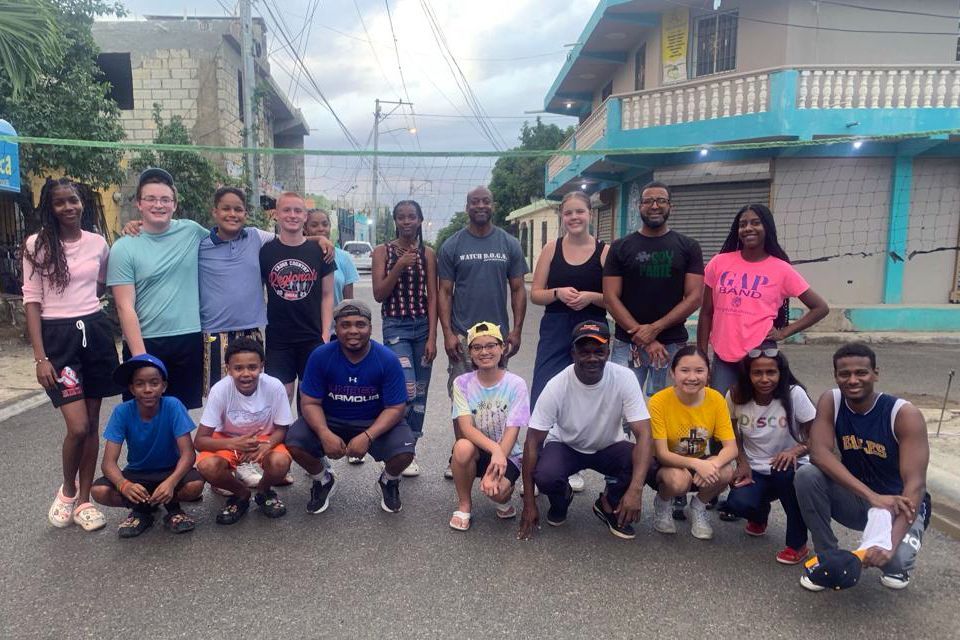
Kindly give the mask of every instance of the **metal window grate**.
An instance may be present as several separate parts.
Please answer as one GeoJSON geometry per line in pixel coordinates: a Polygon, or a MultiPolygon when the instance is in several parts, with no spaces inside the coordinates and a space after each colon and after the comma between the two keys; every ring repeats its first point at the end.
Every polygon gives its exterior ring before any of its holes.
{"type": "Polygon", "coordinates": [[[736,66],[736,59],[738,12],[734,11],[714,15],[702,18],[697,21],[696,38],[696,75],[700,76],[734,70],[736,66]]]}

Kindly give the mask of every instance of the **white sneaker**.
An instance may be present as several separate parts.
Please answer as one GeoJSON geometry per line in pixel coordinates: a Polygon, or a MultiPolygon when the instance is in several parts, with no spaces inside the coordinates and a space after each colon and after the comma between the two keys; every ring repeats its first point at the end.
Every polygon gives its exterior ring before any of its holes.
{"type": "Polygon", "coordinates": [[[812,582],[806,574],[805,571],[800,577],[800,585],[804,588],[812,592],[818,592],[822,591],[826,589],[826,587],[818,585],[812,582]]]}
{"type": "Polygon", "coordinates": [[[898,590],[906,588],[910,582],[909,576],[905,573],[899,574],[883,574],[880,578],[880,583],[884,586],[891,589],[898,590]]]}
{"type": "Polygon", "coordinates": [[[574,492],[578,493],[583,491],[585,487],[585,481],[583,475],[579,472],[578,472],[568,477],[568,482],[571,488],[574,492]]]}
{"type": "Polygon", "coordinates": [[[415,458],[402,472],[401,475],[405,477],[418,477],[421,473],[421,468],[417,462],[415,458]]]}
{"type": "Polygon", "coordinates": [[[691,501],[688,509],[691,522],[691,534],[695,537],[702,540],[710,540],[713,536],[713,530],[709,521],[710,519],[705,505],[695,496],[691,501]]]}
{"type": "Polygon", "coordinates": [[[261,468],[255,463],[246,462],[238,465],[235,475],[247,488],[256,488],[260,482],[263,476],[261,468]]]}
{"type": "Polygon", "coordinates": [[[659,496],[655,496],[654,501],[655,512],[654,521],[654,529],[660,533],[669,534],[675,534],[677,530],[672,515],[672,500],[662,500],[659,496]]]}
{"type": "Polygon", "coordinates": [[[347,462],[352,465],[362,465],[366,460],[362,457],[347,456],[347,462]]]}
{"type": "MultiPolygon", "coordinates": [[[[525,491],[525,487],[521,480],[519,484],[519,496],[523,496],[525,491]]],[[[539,490],[535,485],[534,490],[534,496],[539,496],[540,494],[539,490]]]]}
{"type": "Polygon", "coordinates": [[[448,464],[443,474],[444,478],[447,479],[453,479],[453,472],[451,466],[448,464]]]}

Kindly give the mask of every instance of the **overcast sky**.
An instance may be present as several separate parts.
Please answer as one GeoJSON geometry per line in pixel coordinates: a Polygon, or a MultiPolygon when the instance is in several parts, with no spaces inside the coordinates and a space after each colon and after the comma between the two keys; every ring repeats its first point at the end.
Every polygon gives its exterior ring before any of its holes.
{"type": "MultiPolygon", "coordinates": [[[[269,0],[269,6],[285,23],[317,85],[362,147],[366,145],[373,126],[374,100],[409,100],[414,103],[416,136],[406,130],[415,126],[409,108],[402,108],[381,123],[380,149],[491,151],[494,146],[482,133],[434,39],[421,0],[389,0],[406,91],[401,80],[384,0],[321,0],[312,21],[306,19],[314,0],[269,0]]],[[[539,109],[569,50],[562,45],[576,40],[598,0],[568,0],[562,4],[537,0],[429,0],[448,45],[477,97],[507,148],[515,145],[524,116],[532,121],[536,116],[523,113],[539,109]]],[[[418,160],[382,160],[386,184],[380,184],[382,205],[411,192],[423,201],[429,218],[440,225],[462,203],[469,185],[484,181],[491,161],[482,158],[418,160]]],[[[272,72],[295,105],[301,108],[312,131],[305,146],[316,149],[350,149],[350,145],[306,78],[298,72],[299,87],[288,72],[295,69],[288,50],[262,0],[255,0],[254,15],[263,15],[267,22],[272,72]]],[[[357,176],[356,161],[330,157],[306,158],[308,188],[336,197],[358,184],[346,197],[359,207],[370,194],[369,167],[357,176]]],[[[232,0],[124,0],[132,17],[162,13],[172,15],[225,15],[236,6],[232,0]]],[[[576,121],[547,114],[545,121],[565,126],[576,121]]]]}

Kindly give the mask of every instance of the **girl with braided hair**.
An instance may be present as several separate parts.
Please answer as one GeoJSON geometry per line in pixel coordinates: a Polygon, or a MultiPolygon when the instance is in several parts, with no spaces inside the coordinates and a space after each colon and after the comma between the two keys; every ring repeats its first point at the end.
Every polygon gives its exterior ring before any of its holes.
{"type": "Polygon", "coordinates": [[[105,526],[104,516],[89,500],[99,447],[98,434],[101,399],[119,393],[111,378],[118,361],[111,323],[101,309],[100,297],[104,292],[109,250],[104,237],[81,229],[83,207],[78,187],[66,178],[47,180],[41,191],[39,206],[41,229],[26,239],[23,249],[23,300],[26,311],[28,332],[35,356],[37,380],[63,415],[67,429],[62,448],[63,481],[48,512],[48,520],[59,529],[74,522],[89,532],[105,526]]]}

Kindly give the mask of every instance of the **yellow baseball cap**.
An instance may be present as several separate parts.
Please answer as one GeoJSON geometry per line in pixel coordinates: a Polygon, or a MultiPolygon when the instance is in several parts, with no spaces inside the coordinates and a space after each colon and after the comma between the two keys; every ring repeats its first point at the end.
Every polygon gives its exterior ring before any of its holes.
{"type": "Polygon", "coordinates": [[[503,339],[502,334],[497,324],[490,322],[480,322],[469,328],[467,335],[467,344],[470,345],[476,338],[484,336],[493,337],[502,343],[503,339]]]}

